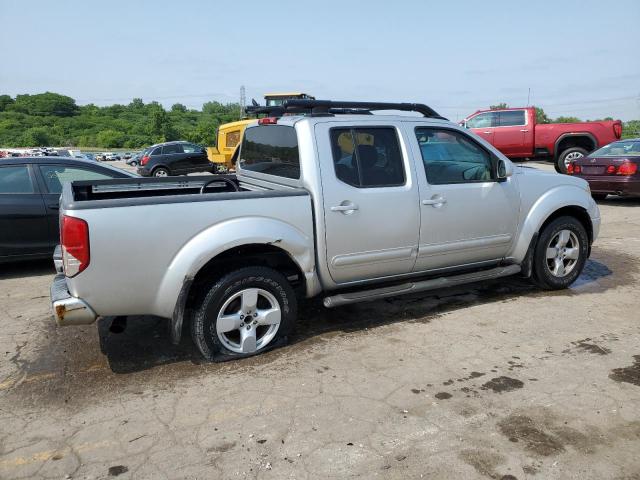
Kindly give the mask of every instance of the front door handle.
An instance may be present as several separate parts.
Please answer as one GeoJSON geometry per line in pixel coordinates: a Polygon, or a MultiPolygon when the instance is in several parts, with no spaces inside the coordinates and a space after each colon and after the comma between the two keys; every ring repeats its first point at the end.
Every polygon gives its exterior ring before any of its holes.
{"type": "Polygon", "coordinates": [[[48,207],[49,208],[53,210],[59,210],[59,204],[49,204],[48,207]]]}
{"type": "Polygon", "coordinates": [[[340,205],[330,207],[330,210],[334,212],[341,212],[345,213],[354,211],[359,209],[358,205],[355,204],[347,201],[343,201],[340,205]]]}
{"type": "Polygon", "coordinates": [[[530,130],[526,129],[521,129],[520,131],[524,133],[526,133],[530,130]]]}
{"type": "Polygon", "coordinates": [[[490,131],[485,131],[482,133],[486,134],[490,134],[494,132],[490,131]]]}
{"type": "Polygon", "coordinates": [[[439,196],[426,200],[422,200],[422,205],[440,206],[446,203],[447,201],[445,198],[439,196]]]}

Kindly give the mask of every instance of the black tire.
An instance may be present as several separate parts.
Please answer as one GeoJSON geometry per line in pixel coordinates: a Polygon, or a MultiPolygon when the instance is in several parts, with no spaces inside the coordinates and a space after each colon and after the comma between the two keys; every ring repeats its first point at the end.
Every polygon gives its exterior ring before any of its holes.
{"type": "Polygon", "coordinates": [[[591,195],[594,200],[599,201],[604,200],[607,198],[608,194],[604,193],[592,193],[591,195]]]}
{"type": "MultiPolygon", "coordinates": [[[[574,217],[564,216],[556,219],[545,226],[541,232],[534,251],[532,278],[535,284],[546,290],[554,290],[567,288],[578,278],[584,267],[589,249],[589,240],[584,225],[574,217]],[[555,264],[555,258],[547,260],[547,248],[553,249],[556,238],[561,232],[569,230],[578,242],[577,248],[578,257],[568,273],[556,276],[551,270],[550,263],[555,264]]],[[[562,259],[563,264],[572,265],[571,259],[562,259]]],[[[573,239],[569,240],[573,245],[573,239]]]]}
{"type": "Polygon", "coordinates": [[[129,165],[135,167],[137,167],[138,163],[135,161],[132,162],[131,161],[129,165]]]}
{"type": "MultiPolygon", "coordinates": [[[[212,361],[223,361],[256,355],[285,344],[294,325],[297,314],[297,301],[294,290],[284,276],[277,271],[264,267],[245,267],[229,273],[214,282],[196,309],[191,324],[192,339],[205,359],[212,361]],[[247,289],[256,289],[268,292],[277,301],[280,312],[280,322],[271,339],[263,345],[256,345],[256,350],[246,353],[235,351],[229,348],[219,337],[217,329],[217,320],[219,314],[228,301],[247,289]]],[[[256,329],[254,337],[259,338],[261,330],[264,339],[267,335],[269,326],[253,325],[246,326],[256,329]]],[[[228,315],[228,309],[235,310],[234,301],[242,302],[243,296],[238,300],[234,300],[224,309],[228,315]]],[[[267,299],[263,298],[256,303],[255,316],[260,308],[260,302],[267,299]]],[[[238,329],[238,333],[245,328],[244,325],[238,329]]],[[[243,307],[239,305],[241,314],[243,307]]],[[[229,332],[235,334],[235,329],[229,332]]]]}
{"type": "Polygon", "coordinates": [[[163,177],[170,176],[171,174],[169,170],[167,168],[163,167],[158,167],[152,170],[152,176],[157,177],[163,177]]]}
{"type": "Polygon", "coordinates": [[[582,148],[578,147],[570,147],[559,154],[556,160],[555,164],[555,168],[558,173],[567,174],[567,168],[565,164],[565,158],[571,154],[581,154],[582,157],[588,155],[588,151],[582,148]]]}

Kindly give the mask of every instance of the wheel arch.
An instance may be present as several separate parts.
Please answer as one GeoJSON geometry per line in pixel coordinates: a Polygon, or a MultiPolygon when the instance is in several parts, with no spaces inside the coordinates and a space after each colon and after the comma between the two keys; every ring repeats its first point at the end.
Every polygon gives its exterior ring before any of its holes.
{"type": "Polygon", "coordinates": [[[315,269],[313,238],[309,238],[293,226],[278,220],[259,217],[245,217],[227,221],[213,226],[200,233],[184,245],[174,257],[161,283],[156,296],[156,310],[171,319],[171,335],[174,343],[179,342],[183,320],[186,313],[199,298],[198,293],[204,283],[237,268],[252,265],[274,268],[284,274],[301,295],[309,296],[319,291],[315,269]]]}
{"type": "Polygon", "coordinates": [[[574,147],[583,148],[589,152],[595,150],[598,146],[597,140],[590,132],[576,132],[574,133],[565,133],[559,136],[554,145],[554,154],[556,158],[560,156],[564,150],[574,147]]]}
{"type": "Polygon", "coordinates": [[[595,235],[593,223],[590,212],[595,204],[580,187],[565,185],[561,187],[557,187],[547,192],[537,200],[530,210],[523,222],[521,230],[508,258],[518,263],[524,262],[532,244],[544,227],[558,217],[566,215],[577,218],[584,226],[589,238],[589,251],[595,235]],[[571,189],[575,194],[567,202],[567,189],[571,189]]]}

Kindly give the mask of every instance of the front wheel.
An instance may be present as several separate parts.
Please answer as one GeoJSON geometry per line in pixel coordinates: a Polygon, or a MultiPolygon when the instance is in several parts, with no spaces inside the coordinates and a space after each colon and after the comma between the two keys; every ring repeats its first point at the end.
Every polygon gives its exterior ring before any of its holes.
{"type": "Polygon", "coordinates": [[[533,281],[543,289],[553,290],[566,288],[574,282],[583,270],[588,254],[589,240],[584,226],[575,217],[563,216],[554,220],[544,227],[540,235],[535,249],[533,263],[533,281]]]}
{"type": "Polygon", "coordinates": [[[592,193],[591,195],[594,200],[599,201],[604,200],[607,198],[608,194],[604,193],[592,193]]]}
{"type": "Polygon", "coordinates": [[[575,161],[587,155],[589,153],[585,149],[578,147],[571,147],[561,152],[556,160],[555,164],[555,168],[558,173],[566,174],[568,166],[571,162],[575,161]]]}
{"type": "Polygon", "coordinates": [[[203,356],[208,360],[214,361],[245,357],[257,354],[284,343],[294,324],[297,313],[297,303],[294,291],[285,277],[273,269],[262,267],[247,267],[232,272],[215,281],[197,309],[191,324],[192,338],[203,356]]]}

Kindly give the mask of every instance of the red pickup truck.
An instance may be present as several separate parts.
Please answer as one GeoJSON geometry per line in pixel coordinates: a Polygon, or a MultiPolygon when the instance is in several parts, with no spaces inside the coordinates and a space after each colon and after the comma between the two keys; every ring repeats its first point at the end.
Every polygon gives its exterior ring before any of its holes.
{"type": "Polygon", "coordinates": [[[569,162],[586,155],[593,150],[619,139],[622,133],[622,122],[618,120],[574,123],[536,124],[535,107],[513,108],[495,110],[484,110],[475,112],[460,123],[488,141],[510,158],[523,158],[544,157],[553,159],[557,172],[566,173],[569,162]]]}

